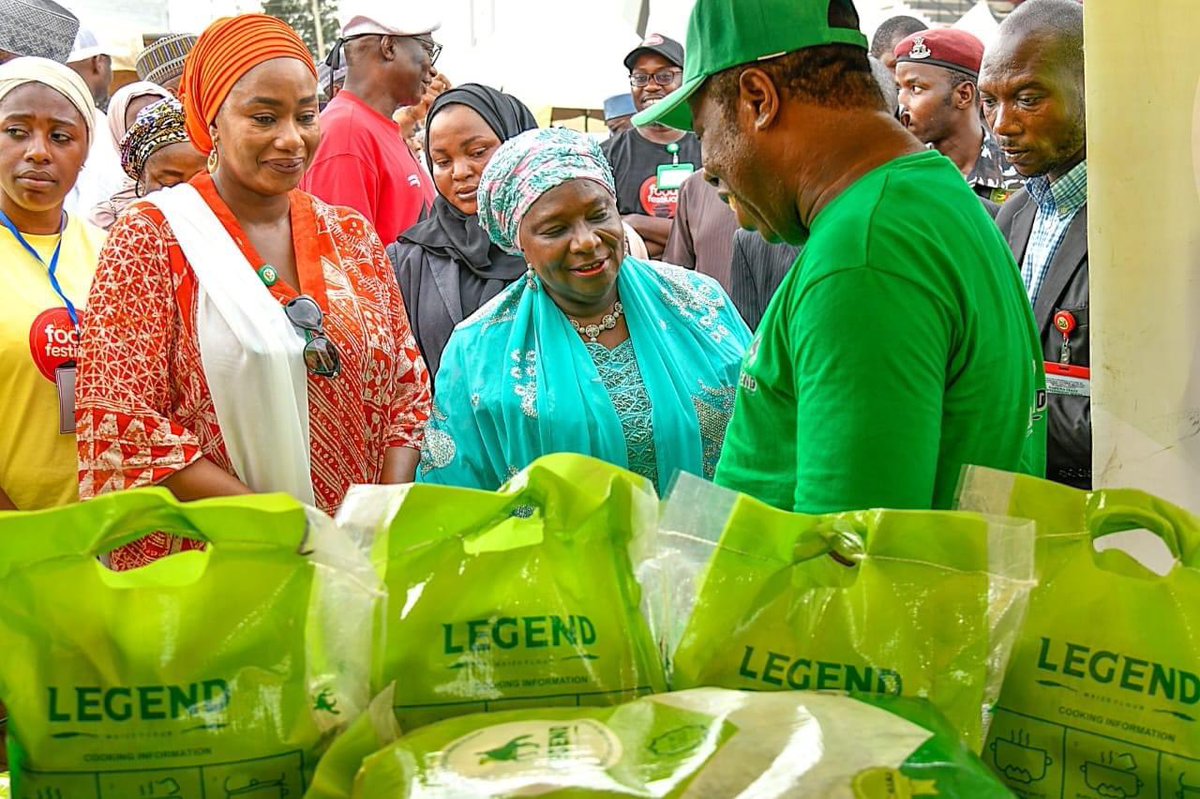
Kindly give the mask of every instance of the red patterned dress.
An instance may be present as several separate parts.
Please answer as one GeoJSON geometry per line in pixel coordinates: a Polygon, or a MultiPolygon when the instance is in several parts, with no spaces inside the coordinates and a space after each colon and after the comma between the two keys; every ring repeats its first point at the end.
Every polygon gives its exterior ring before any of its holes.
{"type": "MultiPolygon", "coordinates": [[[[204,456],[234,475],[203,368],[196,325],[198,282],[173,233],[156,206],[143,202],[134,204],[114,225],[102,253],[83,322],[78,368],[77,413],[80,495],[84,500],[106,492],[156,484],[204,456]]],[[[376,234],[357,211],[329,206],[301,191],[291,193],[291,221],[301,292],[314,298],[325,312],[325,331],[341,353],[342,373],[335,378],[308,375],[312,483],[318,506],[327,512],[336,510],[351,483],[379,483],[387,449],[398,446],[419,449],[430,410],[429,378],[411,330],[392,268],[376,234]]],[[[206,173],[191,181],[253,266],[263,263],[206,173]]],[[[134,568],[182,546],[165,535],[157,534],[112,553],[113,568],[134,568]]],[[[281,280],[269,289],[282,305],[298,294],[281,280]]]]}

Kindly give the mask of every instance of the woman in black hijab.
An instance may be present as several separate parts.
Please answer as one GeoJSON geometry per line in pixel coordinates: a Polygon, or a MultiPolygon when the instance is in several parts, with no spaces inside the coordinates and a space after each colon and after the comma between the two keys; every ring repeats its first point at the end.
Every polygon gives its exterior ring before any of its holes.
{"type": "Polygon", "coordinates": [[[432,377],[439,367],[442,352],[455,326],[527,271],[524,258],[507,254],[494,245],[477,221],[475,193],[483,170],[502,142],[538,125],[529,109],[516,98],[480,84],[465,84],[442,93],[432,105],[426,119],[425,155],[439,195],[430,216],[400,235],[398,241],[386,248],[395,268],[412,328],[432,377]]]}

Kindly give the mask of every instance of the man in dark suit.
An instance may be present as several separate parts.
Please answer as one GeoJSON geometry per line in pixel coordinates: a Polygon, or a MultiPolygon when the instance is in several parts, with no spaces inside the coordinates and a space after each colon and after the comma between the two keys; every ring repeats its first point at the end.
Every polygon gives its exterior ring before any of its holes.
{"type": "Polygon", "coordinates": [[[785,243],[769,243],[754,231],[738,229],[734,234],[729,293],[735,306],[751,331],[756,330],[772,297],[798,257],[801,247],[785,243]]]}
{"type": "Polygon", "coordinates": [[[1028,181],[1004,206],[996,218],[1020,265],[1043,341],[1049,396],[1047,478],[1081,488],[1091,488],[1090,352],[1087,235],[1087,170],[1085,136],[1082,6],[1072,0],[1036,0],[1021,5],[1001,26],[999,38],[985,55],[979,81],[984,112],[1005,156],[1028,181]]]}

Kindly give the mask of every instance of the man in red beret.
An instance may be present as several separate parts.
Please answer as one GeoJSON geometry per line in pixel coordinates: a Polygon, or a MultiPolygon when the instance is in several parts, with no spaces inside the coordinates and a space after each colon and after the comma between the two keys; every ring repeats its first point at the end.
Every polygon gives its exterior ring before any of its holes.
{"type": "Polygon", "coordinates": [[[998,204],[1023,186],[1023,179],[1004,157],[981,117],[978,78],[984,47],[980,40],[968,32],[954,29],[934,29],[915,33],[902,40],[894,49],[901,121],[919,140],[943,153],[956,164],[978,196],[998,204]]]}

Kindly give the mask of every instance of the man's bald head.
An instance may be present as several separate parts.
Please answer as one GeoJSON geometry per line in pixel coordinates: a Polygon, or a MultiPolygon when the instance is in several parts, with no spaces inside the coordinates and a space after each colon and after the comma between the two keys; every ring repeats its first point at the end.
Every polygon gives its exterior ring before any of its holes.
{"type": "Polygon", "coordinates": [[[988,56],[1008,51],[1031,39],[1037,39],[1043,47],[1052,49],[1047,55],[1052,55],[1058,65],[1077,78],[1079,86],[1084,86],[1084,51],[1083,6],[1076,0],[1026,0],[1002,22],[995,45],[985,54],[985,65],[988,60],[988,56]]]}
{"type": "Polygon", "coordinates": [[[1086,157],[1083,33],[1083,8],[1073,0],[1028,0],[1002,23],[996,42],[984,53],[979,84],[984,114],[1007,157],[1021,174],[1028,177],[1044,175],[1056,180],[1086,157]]]}

